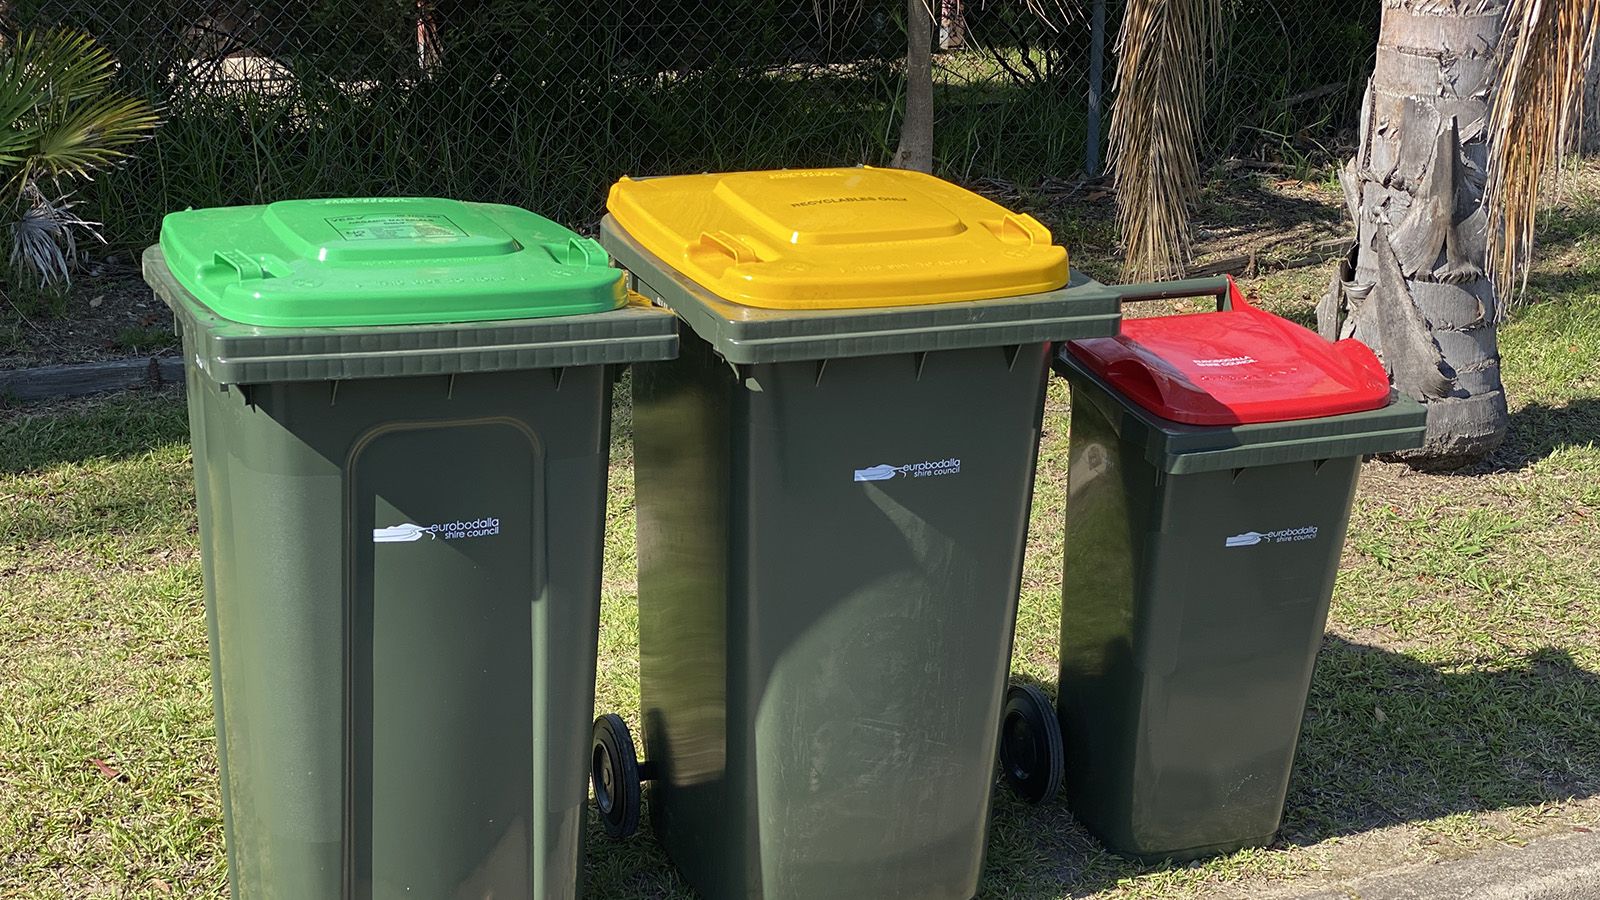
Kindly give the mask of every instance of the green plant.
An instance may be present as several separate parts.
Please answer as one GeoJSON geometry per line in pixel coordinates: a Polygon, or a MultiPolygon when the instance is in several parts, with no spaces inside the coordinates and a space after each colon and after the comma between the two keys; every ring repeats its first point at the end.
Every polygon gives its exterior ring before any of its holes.
{"type": "Polygon", "coordinates": [[[125,148],[148,135],[160,121],[150,103],[112,88],[117,67],[112,55],[86,35],[60,28],[26,32],[0,40],[0,213],[10,234],[9,275],[34,275],[43,286],[66,282],[75,259],[79,234],[99,238],[94,225],[74,211],[78,205],[66,187],[74,180],[84,180],[128,157],[125,148]]]}

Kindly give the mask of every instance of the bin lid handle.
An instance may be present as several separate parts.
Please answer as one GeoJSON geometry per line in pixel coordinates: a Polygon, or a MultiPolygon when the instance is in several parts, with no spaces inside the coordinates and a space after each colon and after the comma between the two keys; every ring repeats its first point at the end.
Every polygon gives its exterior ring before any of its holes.
{"type": "Polygon", "coordinates": [[[735,266],[758,261],[758,256],[750,247],[738,238],[724,230],[715,232],[702,232],[698,240],[689,247],[689,255],[694,256],[703,256],[707,255],[727,257],[735,266]]]}
{"type": "Polygon", "coordinates": [[[1032,217],[1022,213],[1007,213],[1002,219],[985,220],[981,222],[993,235],[1004,243],[1028,246],[1051,245],[1053,239],[1048,229],[1032,217]]]}
{"type": "Polygon", "coordinates": [[[217,250],[213,258],[217,265],[234,270],[240,282],[244,282],[273,277],[262,262],[239,250],[217,250]]]}
{"type": "Polygon", "coordinates": [[[569,265],[591,267],[604,267],[609,265],[609,256],[602,245],[596,240],[579,236],[573,236],[568,242],[565,262],[569,265]]]}

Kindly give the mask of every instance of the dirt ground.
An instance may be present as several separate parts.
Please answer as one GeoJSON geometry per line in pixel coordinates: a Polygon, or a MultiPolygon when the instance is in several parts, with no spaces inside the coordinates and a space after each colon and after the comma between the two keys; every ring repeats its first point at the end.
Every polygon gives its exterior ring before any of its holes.
{"type": "Polygon", "coordinates": [[[142,280],[137,260],[126,254],[112,254],[97,258],[75,274],[64,299],[4,296],[0,301],[0,370],[37,366],[60,365],[177,353],[171,313],[142,280]]]}

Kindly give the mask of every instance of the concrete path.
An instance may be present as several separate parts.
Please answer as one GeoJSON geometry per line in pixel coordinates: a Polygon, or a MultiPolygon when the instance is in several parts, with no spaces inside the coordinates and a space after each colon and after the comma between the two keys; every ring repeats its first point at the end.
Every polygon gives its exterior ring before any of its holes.
{"type": "Polygon", "coordinates": [[[1290,894],[1284,900],[1600,900],[1600,832],[1567,835],[1537,840],[1522,848],[1493,852],[1451,862],[1409,867],[1378,874],[1348,878],[1310,893],[1290,894]]]}

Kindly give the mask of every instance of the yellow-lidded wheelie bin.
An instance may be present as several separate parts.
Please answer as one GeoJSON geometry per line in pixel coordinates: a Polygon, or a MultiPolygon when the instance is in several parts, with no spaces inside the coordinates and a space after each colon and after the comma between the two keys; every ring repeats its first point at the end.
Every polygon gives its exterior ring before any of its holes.
{"type": "MultiPolygon", "coordinates": [[[[644,293],[682,319],[680,359],[636,372],[634,381],[642,715],[653,830],[689,883],[708,898],[970,898],[978,891],[996,763],[996,741],[1010,652],[1050,349],[1057,340],[1113,334],[1119,315],[1114,294],[1069,269],[1066,252],[1040,223],[931,176],[896,170],[854,168],[627,179],[614,186],[600,239],[644,293]]],[[[630,831],[639,816],[637,757],[622,720],[606,715],[596,724],[596,796],[614,834],[630,831]]]]}

